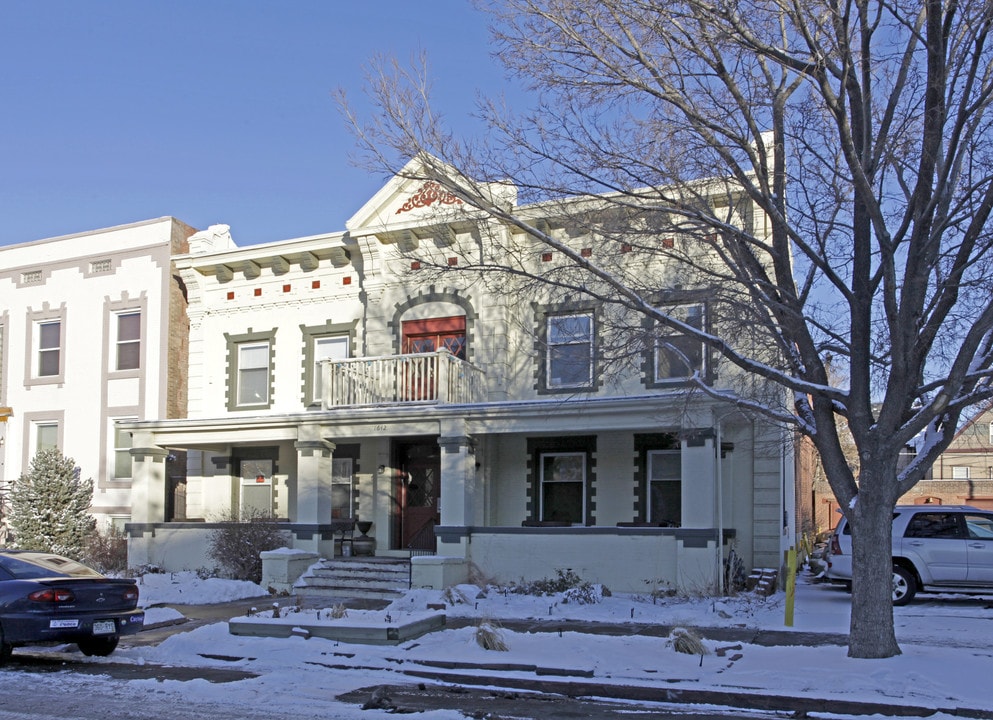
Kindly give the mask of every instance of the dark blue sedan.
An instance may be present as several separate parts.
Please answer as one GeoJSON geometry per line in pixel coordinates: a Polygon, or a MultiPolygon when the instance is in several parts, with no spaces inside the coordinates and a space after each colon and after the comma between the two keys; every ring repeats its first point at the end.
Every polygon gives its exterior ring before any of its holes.
{"type": "Polygon", "coordinates": [[[137,608],[139,593],[135,580],[110,578],[74,560],[47,552],[0,549],[0,664],[6,661],[15,646],[57,643],[75,643],[85,655],[107,656],[116,649],[120,637],[138,632],[143,628],[144,612],[137,608]]]}

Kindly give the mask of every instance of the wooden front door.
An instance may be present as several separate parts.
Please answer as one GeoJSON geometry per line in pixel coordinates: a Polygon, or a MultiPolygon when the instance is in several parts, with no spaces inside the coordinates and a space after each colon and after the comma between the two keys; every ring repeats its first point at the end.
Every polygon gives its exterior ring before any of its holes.
{"type": "Polygon", "coordinates": [[[394,492],[398,502],[399,512],[397,516],[394,537],[399,539],[399,549],[436,550],[436,539],[434,528],[440,520],[440,448],[436,436],[409,442],[397,443],[395,447],[395,466],[398,470],[394,492]]]}

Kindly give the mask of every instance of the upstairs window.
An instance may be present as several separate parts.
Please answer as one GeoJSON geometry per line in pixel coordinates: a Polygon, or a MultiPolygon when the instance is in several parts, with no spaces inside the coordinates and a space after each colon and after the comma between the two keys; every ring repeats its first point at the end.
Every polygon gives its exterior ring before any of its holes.
{"type": "Polygon", "coordinates": [[[466,359],[466,319],[464,315],[420,320],[404,321],[402,325],[402,353],[407,354],[429,353],[444,349],[460,359],[466,359]]]}
{"type": "MultiPolygon", "coordinates": [[[[706,369],[705,364],[705,346],[700,340],[671,328],[659,325],[655,351],[655,383],[661,383],[685,380],[697,372],[704,373],[706,369]]],[[[703,303],[672,306],[666,309],[668,315],[700,331],[705,328],[705,307],[703,303]]]]}
{"type": "Polygon", "coordinates": [[[251,405],[264,405],[269,403],[270,369],[270,348],[268,343],[244,343],[238,346],[237,397],[238,406],[251,405]]]}
{"type": "Polygon", "coordinates": [[[116,365],[116,371],[138,369],[140,365],[141,313],[137,311],[120,313],[116,315],[116,341],[115,345],[116,365]]]}
{"type": "Polygon", "coordinates": [[[341,360],[349,358],[349,338],[345,335],[333,336],[315,337],[313,343],[314,370],[313,375],[313,399],[320,400],[323,391],[322,360],[341,360]]]}
{"type": "Polygon", "coordinates": [[[60,374],[61,360],[61,321],[50,321],[38,323],[37,327],[38,333],[37,371],[38,377],[52,377],[60,374]]]}
{"type": "Polygon", "coordinates": [[[547,321],[547,350],[546,363],[548,388],[576,388],[591,387],[593,380],[594,337],[594,325],[592,313],[548,316],[547,321]]]}

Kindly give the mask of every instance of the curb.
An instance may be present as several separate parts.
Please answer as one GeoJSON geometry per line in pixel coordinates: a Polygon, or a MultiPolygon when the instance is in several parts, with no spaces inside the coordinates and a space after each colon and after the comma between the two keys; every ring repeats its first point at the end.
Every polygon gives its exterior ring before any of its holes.
{"type": "Polygon", "coordinates": [[[830,699],[750,693],[674,688],[661,688],[576,681],[566,681],[474,675],[470,676],[421,670],[397,670],[399,674],[463,686],[490,687],[551,693],[573,698],[592,697],[643,702],[712,705],[741,709],[788,712],[797,717],[826,712],[842,715],[872,715],[918,717],[927,717],[940,713],[979,720],[993,720],[993,711],[974,708],[934,708],[910,705],[852,701],[834,698],[830,699]]]}

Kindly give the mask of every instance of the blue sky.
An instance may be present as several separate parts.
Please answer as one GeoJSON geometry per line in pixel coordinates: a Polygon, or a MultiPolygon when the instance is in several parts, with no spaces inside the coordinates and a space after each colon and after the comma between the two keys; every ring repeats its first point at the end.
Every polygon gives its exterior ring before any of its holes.
{"type": "Polygon", "coordinates": [[[0,246],[171,215],[200,229],[216,223],[230,224],[235,242],[245,245],[344,229],[344,223],[380,187],[385,179],[350,164],[355,147],[333,100],[334,89],[343,86],[354,100],[361,100],[364,67],[375,54],[392,53],[405,62],[422,50],[427,53],[437,106],[454,127],[469,126],[477,92],[496,93],[506,84],[501,65],[491,57],[485,18],[466,0],[287,1],[181,0],[158,1],[0,0],[0,246]]]}

